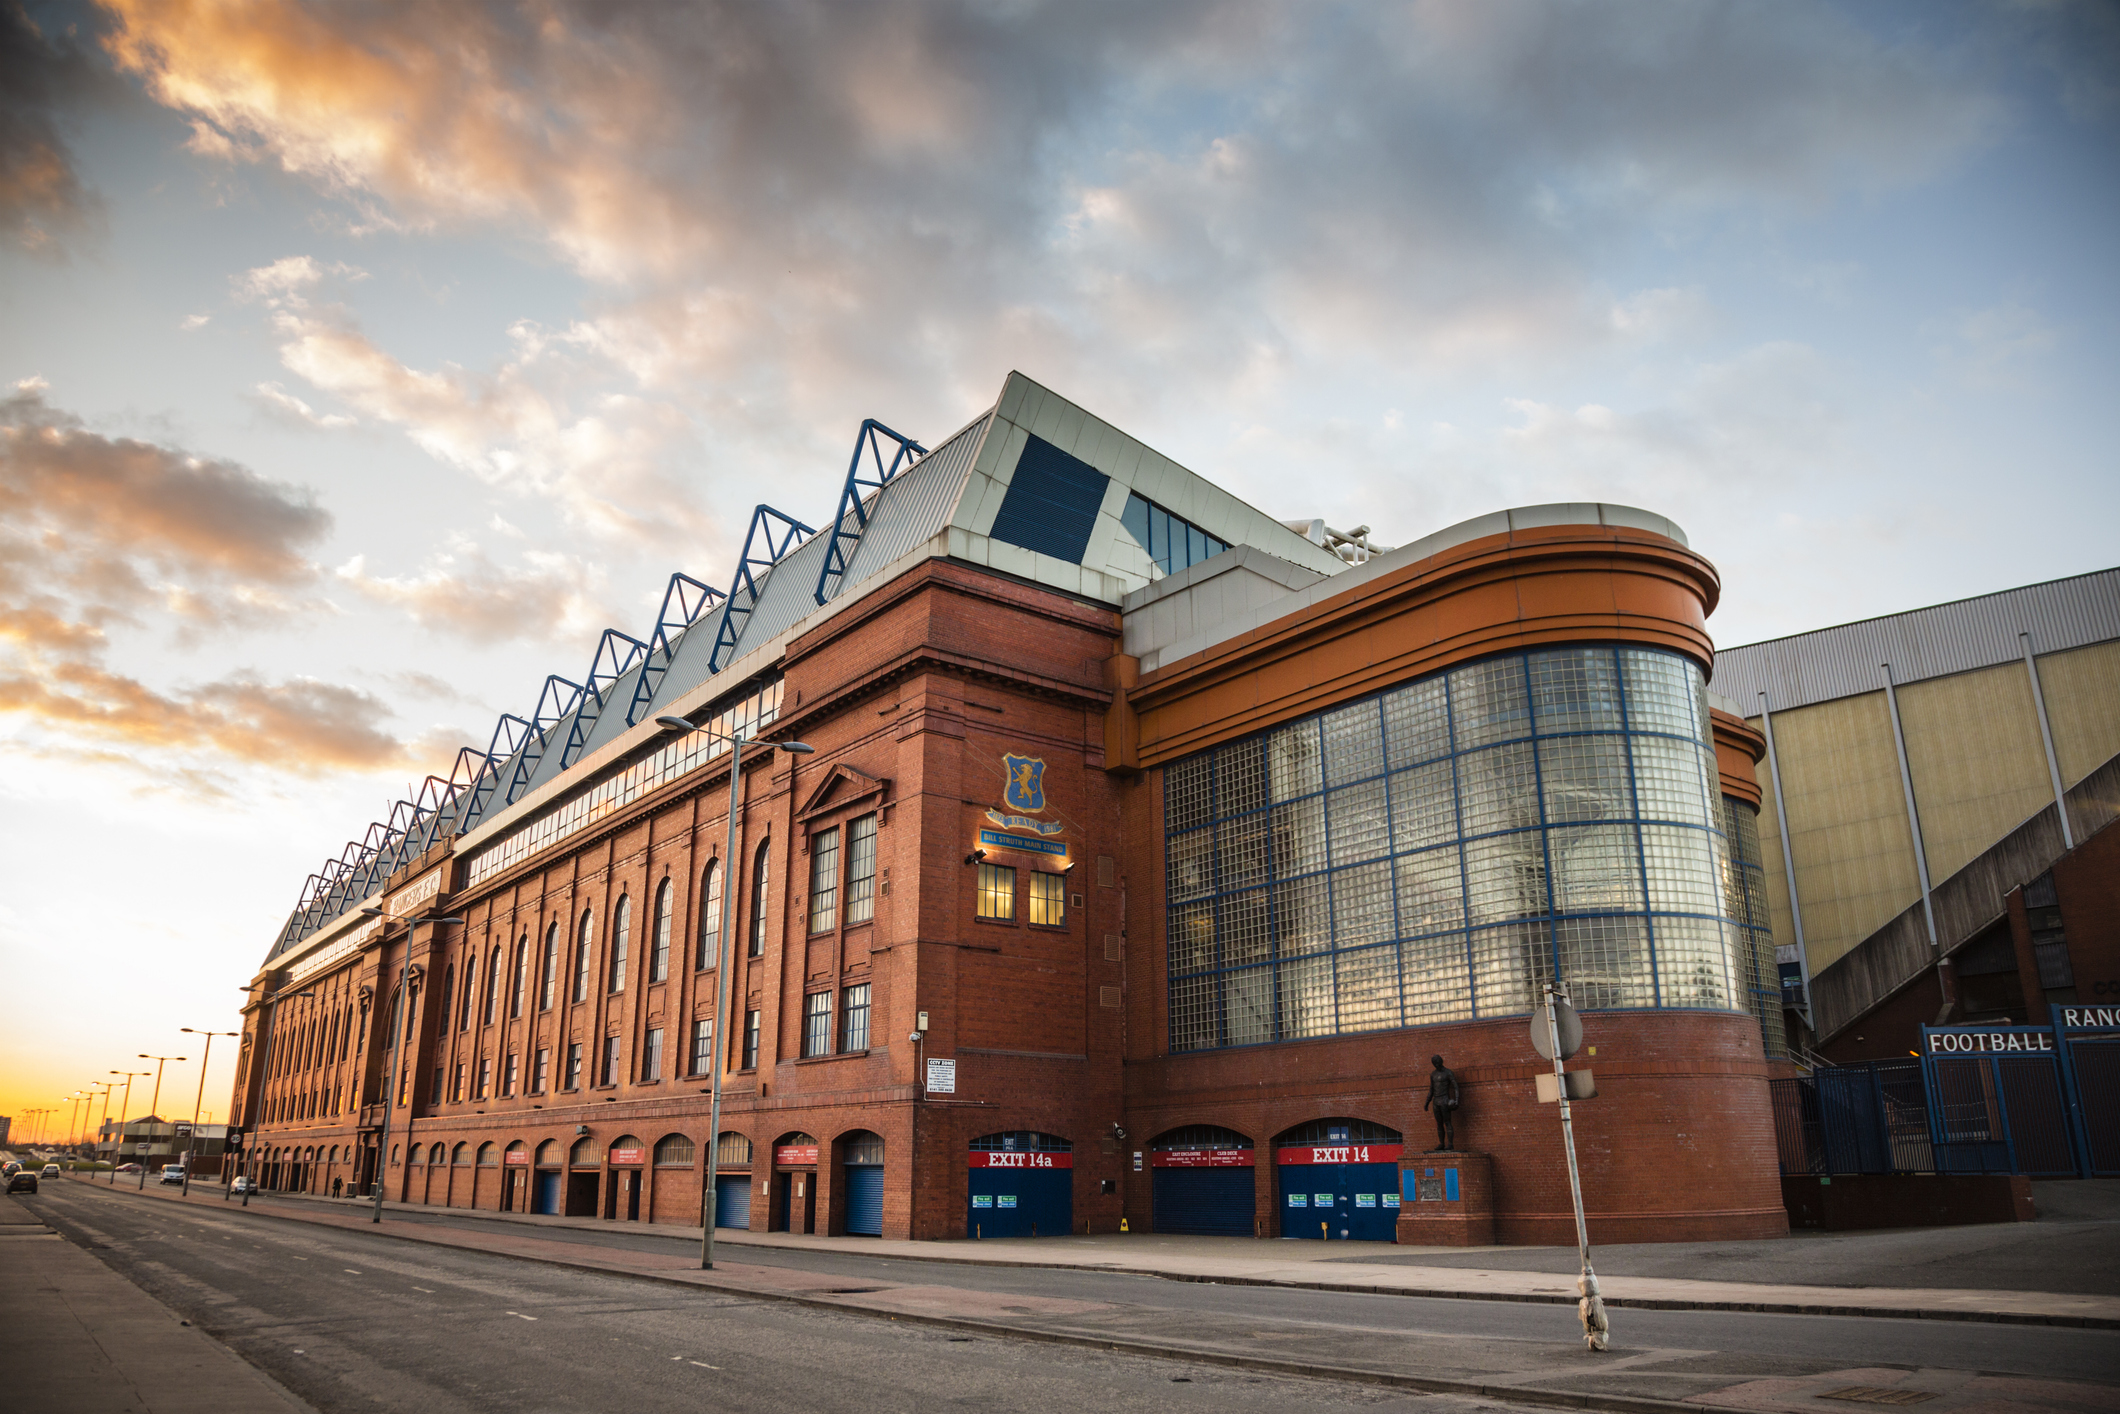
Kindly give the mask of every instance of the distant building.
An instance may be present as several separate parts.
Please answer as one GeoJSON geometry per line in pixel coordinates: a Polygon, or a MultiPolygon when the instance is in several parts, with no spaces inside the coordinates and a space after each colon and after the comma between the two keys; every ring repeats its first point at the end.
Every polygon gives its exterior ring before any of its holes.
{"type": "Polygon", "coordinates": [[[6,1146],[11,1130],[11,1117],[5,1116],[0,1116],[0,1146],[6,1146]]]}

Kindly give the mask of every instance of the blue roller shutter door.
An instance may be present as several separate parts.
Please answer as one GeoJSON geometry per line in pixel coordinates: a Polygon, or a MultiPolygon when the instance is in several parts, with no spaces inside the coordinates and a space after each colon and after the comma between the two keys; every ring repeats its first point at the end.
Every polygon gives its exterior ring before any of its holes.
{"type": "Polygon", "coordinates": [[[1281,1235],[1315,1240],[1328,1236],[1332,1240],[1394,1241],[1399,1210],[1397,1204],[1399,1176],[1397,1162],[1361,1164],[1281,1164],[1277,1166],[1281,1195],[1281,1235]]]}
{"type": "Polygon", "coordinates": [[[535,1185],[533,1211],[540,1214],[557,1215],[561,1213],[560,1194],[563,1175],[556,1171],[540,1171],[533,1176],[535,1185]]]}
{"type": "Polygon", "coordinates": [[[716,1227],[746,1229],[750,1226],[751,1182],[749,1174],[732,1174],[716,1176],[716,1227]]]}
{"type": "Polygon", "coordinates": [[[881,1236],[884,1186],[884,1168],[880,1166],[849,1166],[844,1169],[846,1181],[846,1232],[850,1235],[881,1236]]]}
{"type": "Polygon", "coordinates": [[[1159,1167],[1154,1170],[1153,1203],[1154,1224],[1156,1233],[1250,1236],[1254,1233],[1255,1171],[1251,1166],[1233,1167],[1159,1167]]]}
{"type": "Polygon", "coordinates": [[[1072,1230],[1072,1168],[1037,1169],[990,1167],[968,1169],[967,1235],[987,1238],[1065,1235],[1072,1230]]]}

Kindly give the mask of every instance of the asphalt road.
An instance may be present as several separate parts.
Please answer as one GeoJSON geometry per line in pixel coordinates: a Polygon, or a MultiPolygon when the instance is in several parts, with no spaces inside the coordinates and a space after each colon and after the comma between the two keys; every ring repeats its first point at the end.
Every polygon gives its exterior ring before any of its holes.
{"type": "MultiPolygon", "coordinates": [[[[35,1200],[53,1225],[97,1247],[99,1256],[322,1408],[570,1409],[605,1403],[606,1391],[640,1391],[652,1408],[680,1399],[743,1408],[885,1409],[976,1401],[1010,1407],[1064,1400],[1123,1410],[1211,1396],[1216,1410],[1411,1406],[1412,1396],[1361,1386],[1253,1374],[1202,1363],[1141,1359],[789,1306],[287,1222],[261,1213],[146,1202],[65,1184],[35,1200]]],[[[1238,1327],[1278,1355],[1345,1353],[1353,1342],[1418,1343],[1472,1377],[1537,1355],[1578,1362],[1572,1307],[1188,1283],[1090,1271],[991,1267],[728,1245],[726,1260],[893,1284],[940,1284],[993,1294],[1105,1303],[1127,1311],[1127,1332],[1143,1339],[1238,1327]]],[[[1626,1392],[1682,1398],[1716,1370],[1733,1379],[1888,1364],[2103,1381],[2120,1377],[2120,1332],[2013,1325],[1626,1309],[1614,1312],[1616,1356],[1639,1363],[1626,1392]]],[[[690,1253],[694,1242],[638,1229],[541,1229],[537,1237],[589,1247],[690,1253]]],[[[488,1224],[438,1211],[392,1217],[482,1232],[488,1224]]],[[[1434,1414],[1483,1401],[1428,1395],[1420,1406],[1434,1414]]]]}
{"type": "Polygon", "coordinates": [[[1489,1401],[1409,1394],[1363,1385],[1249,1373],[1200,1363],[1124,1356],[1021,1340],[968,1337],[935,1327],[673,1288],[664,1284],[322,1229],[256,1216],[127,1202],[59,1183],[33,1201],[47,1221],[322,1411],[508,1411],[715,1410],[867,1414],[899,1410],[1077,1408],[1165,1413],[1191,1408],[1223,1414],[1360,1409],[1456,1414],[1508,1408],[1489,1401]]]}

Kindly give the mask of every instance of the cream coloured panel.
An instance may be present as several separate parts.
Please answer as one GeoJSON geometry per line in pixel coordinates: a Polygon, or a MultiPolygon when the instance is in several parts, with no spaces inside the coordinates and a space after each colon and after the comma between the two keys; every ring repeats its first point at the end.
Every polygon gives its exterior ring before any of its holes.
{"type": "Polygon", "coordinates": [[[1900,710],[1932,884],[1940,884],[2053,801],[2028,673],[2019,661],[1900,687],[1900,710]]]}
{"type": "Polygon", "coordinates": [[[2039,656],[2038,664],[2058,761],[2065,785],[2071,787],[2120,752],[2120,640],[2039,656]]]}

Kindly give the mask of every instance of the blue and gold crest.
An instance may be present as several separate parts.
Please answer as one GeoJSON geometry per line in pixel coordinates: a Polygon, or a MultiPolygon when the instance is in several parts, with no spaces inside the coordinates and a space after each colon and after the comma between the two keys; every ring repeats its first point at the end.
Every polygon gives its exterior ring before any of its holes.
{"type": "Polygon", "coordinates": [[[1003,759],[1008,776],[1004,799],[1007,805],[1015,809],[1037,812],[1046,808],[1042,782],[1042,774],[1046,764],[1042,759],[1005,753],[1003,759]]]}

